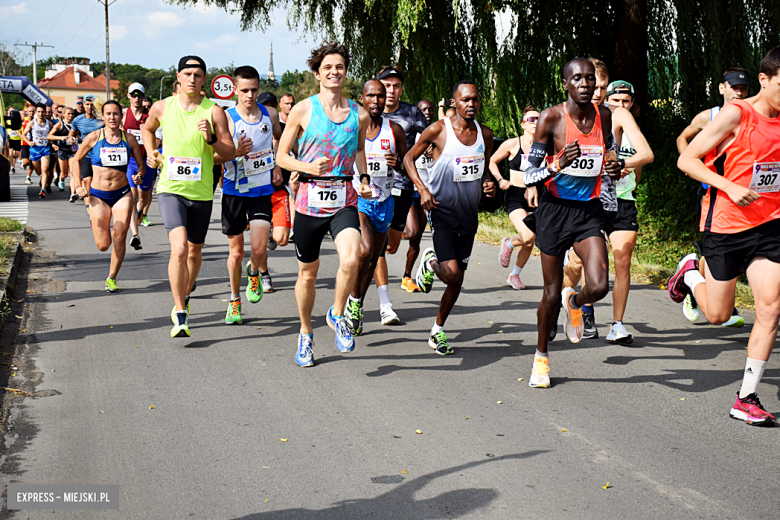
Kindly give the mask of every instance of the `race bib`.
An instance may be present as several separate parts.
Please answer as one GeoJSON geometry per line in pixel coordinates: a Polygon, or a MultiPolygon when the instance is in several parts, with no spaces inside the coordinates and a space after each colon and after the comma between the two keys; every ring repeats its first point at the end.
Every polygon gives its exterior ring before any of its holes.
{"type": "Polygon", "coordinates": [[[531,165],[529,161],[529,155],[527,154],[522,154],[521,156],[521,160],[520,171],[525,172],[531,165]]]}
{"type": "Polygon", "coordinates": [[[780,162],[770,162],[766,163],[754,163],[752,181],[751,179],[750,189],[757,193],[772,193],[780,191],[780,179],[778,179],[780,172],[780,162]]]}
{"type": "Polygon", "coordinates": [[[633,167],[628,174],[620,179],[617,183],[617,188],[624,189],[628,188],[632,175],[633,171],[633,167]]]}
{"type": "Polygon", "coordinates": [[[201,159],[188,157],[168,157],[167,176],[170,181],[201,181],[201,159]]]}
{"type": "Polygon", "coordinates": [[[584,177],[596,177],[601,174],[604,157],[604,148],[600,145],[586,145],[580,145],[581,156],[574,160],[572,164],[562,170],[562,173],[573,176],[584,177]]]}
{"type": "Polygon", "coordinates": [[[483,175],[485,158],[483,153],[475,156],[455,157],[454,160],[454,182],[464,182],[477,181],[481,179],[483,175]]]}
{"type": "Polygon", "coordinates": [[[139,145],[143,145],[143,135],[141,130],[137,129],[131,129],[127,130],[127,132],[134,136],[136,140],[139,145]]]}
{"type": "Polygon", "coordinates": [[[126,166],[128,163],[128,158],[127,149],[124,147],[100,147],[100,158],[103,166],[109,167],[118,166],[126,166]]]}
{"type": "Polygon", "coordinates": [[[270,170],[275,166],[272,149],[267,149],[247,154],[243,158],[243,164],[246,178],[247,177],[255,176],[270,170]]]}
{"type": "Polygon", "coordinates": [[[36,132],[33,134],[34,140],[34,145],[39,146],[46,146],[50,143],[47,138],[48,134],[44,131],[42,132],[36,132]]]}
{"type": "Polygon", "coordinates": [[[311,183],[308,193],[308,206],[312,208],[327,209],[334,209],[344,207],[346,203],[346,184],[342,182],[327,182],[321,181],[311,183]]]}

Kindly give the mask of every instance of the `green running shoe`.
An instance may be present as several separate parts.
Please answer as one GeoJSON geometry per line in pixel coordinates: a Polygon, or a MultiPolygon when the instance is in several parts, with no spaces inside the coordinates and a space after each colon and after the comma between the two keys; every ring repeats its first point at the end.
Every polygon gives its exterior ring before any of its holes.
{"type": "Polygon", "coordinates": [[[226,315],[225,320],[225,324],[242,324],[241,309],[241,301],[237,299],[230,302],[226,315]]]}
{"type": "Polygon", "coordinates": [[[431,335],[428,341],[429,346],[435,349],[436,353],[440,355],[450,355],[454,353],[454,351],[449,345],[447,341],[444,331],[431,335]]]}
{"type": "Polygon", "coordinates": [[[174,311],[174,316],[175,321],[170,333],[171,338],[182,337],[190,337],[190,331],[188,325],[188,315],[184,315],[182,320],[174,311]]]}
{"type": "Polygon", "coordinates": [[[142,218],[141,223],[142,226],[147,227],[151,225],[146,215],[145,214],[142,218]]]}
{"type": "Polygon", "coordinates": [[[111,293],[118,292],[119,290],[115,279],[109,278],[105,280],[105,288],[107,292],[111,293]]]}
{"type": "Polygon", "coordinates": [[[433,248],[427,248],[422,255],[422,259],[418,268],[415,280],[417,287],[424,293],[429,293],[433,284],[435,272],[427,266],[430,260],[436,260],[436,256],[433,248]]]}
{"type": "Polygon", "coordinates": [[[683,312],[685,316],[689,321],[694,322],[698,320],[700,316],[700,312],[697,305],[695,299],[692,294],[687,294],[683,302],[683,312]]]}
{"type": "Polygon", "coordinates": [[[744,319],[739,315],[739,311],[734,307],[732,315],[729,320],[722,324],[723,327],[727,327],[740,328],[744,326],[744,319]]]}
{"type": "Polygon", "coordinates": [[[361,334],[363,329],[363,318],[362,303],[360,300],[356,300],[349,297],[348,300],[345,311],[346,324],[352,335],[356,336],[361,334]]]}
{"type": "Polygon", "coordinates": [[[250,303],[255,303],[259,302],[262,298],[263,294],[263,287],[259,280],[259,271],[257,276],[252,276],[249,274],[251,267],[251,262],[248,262],[246,266],[246,272],[248,280],[248,283],[246,291],[246,295],[250,303]]]}

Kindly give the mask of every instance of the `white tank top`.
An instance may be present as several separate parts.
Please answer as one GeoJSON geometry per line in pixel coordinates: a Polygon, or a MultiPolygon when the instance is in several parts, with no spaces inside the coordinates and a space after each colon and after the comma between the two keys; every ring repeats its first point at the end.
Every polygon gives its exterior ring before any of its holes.
{"type": "MultiPolygon", "coordinates": [[[[366,137],[365,146],[365,154],[367,166],[367,172],[371,177],[372,200],[383,202],[390,197],[394,178],[394,170],[387,163],[386,157],[387,153],[397,154],[395,139],[389,119],[382,119],[382,125],[378,134],[372,141],[366,137]]],[[[356,189],[360,186],[360,181],[356,167],[353,179],[353,184],[356,189]]]]}
{"type": "Polygon", "coordinates": [[[36,119],[34,119],[31,131],[34,146],[43,147],[49,146],[49,142],[47,138],[51,127],[51,122],[47,120],[45,121],[44,125],[40,125],[36,119]]]}
{"type": "MultiPolygon", "coordinates": [[[[428,169],[432,161],[432,159],[428,157],[424,153],[415,161],[415,165],[419,176],[424,184],[427,185],[429,176],[428,169]]],[[[415,139],[415,143],[419,141],[421,134],[418,133],[415,139]]],[[[416,185],[413,190],[417,191],[416,185]]]]}
{"type": "Polygon", "coordinates": [[[273,150],[273,131],[272,122],[268,113],[264,106],[259,106],[261,113],[259,123],[252,124],[245,122],[238,113],[235,107],[228,109],[227,113],[233,121],[234,128],[233,135],[234,145],[238,145],[241,136],[245,135],[252,140],[253,148],[246,156],[239,157],[225,164],[224,179],[235,183],[236,191],[242,191],[257,187],[271,185],[273,169],[275,165],[273,150]],[[245,177],[249,180],[246,184],[239,184],[239,180],[245,177]]]}

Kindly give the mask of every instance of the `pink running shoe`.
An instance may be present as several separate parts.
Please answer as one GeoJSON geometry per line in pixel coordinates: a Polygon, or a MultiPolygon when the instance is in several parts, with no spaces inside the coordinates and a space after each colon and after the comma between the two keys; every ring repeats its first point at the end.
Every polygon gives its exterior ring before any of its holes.
{"type": "Polygon", "coordinates": [[[503,238],[501,244],[498,259],[503,268],[507,268],[509,265],[512,253],[514,248],[511,244],[511,238],[503,238]]]}
{"type": "Polygon", "coordinates": [[[674,274],[668,281],[668,292],[671,299],[677,303],[682,302],[687,294],[691,292],[684,282],[684,277],[685,273],[691,270],[698,270],[698,257],[696,253],[692,253],[683,257],[679,262],[676,270],[674,274]]]}
{"type": "Polygon", "coordinates": [[[526,289],[526,287],[521,281],[519,275],[511,274],[507,280],[508,284],[515,289],[526,289]]]}
{"type": "Polygon", "coordinates": [[[775,421],[774,416],[767,412],[762,406],[756,393],[752,393],[744,398],[739,399],[739,394],[737,391],[737,400],[730,412],[730,416],[735,419],[744,420],[747,424],[757,426],[773,426],[775,421]]]}

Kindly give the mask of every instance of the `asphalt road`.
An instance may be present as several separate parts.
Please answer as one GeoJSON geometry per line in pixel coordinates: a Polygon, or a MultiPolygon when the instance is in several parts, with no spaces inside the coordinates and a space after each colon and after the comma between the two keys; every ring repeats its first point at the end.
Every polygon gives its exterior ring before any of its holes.
{"type": "MultiPolygon", "coordinates": [[[[96,250],[85,210],[59,193],[41,202],[31,186],[29,224],[39,239],[30,262],[18,336],[11,321],[3,336],[15,338],[19,369],[7,384],[39,397],[14,397],[5,426],[1,474],[5,483],[52,484],[119,484],[121,511],[2,511],[12,518],[240,519],[379,518],[777,518],[777,450],[779,429],[753,428],[727,417],[741,379],[752,313],[745,312],[746,328],[732,329],[689,323],[663,290],[643,285],[633,285],[625,321],[637,339],[632,346],[609,345],[602,339],[570,344],[561,333],[551,347],[552,389],[530,389],[527,384],[535,345],[536,309],[541,293],[539,260],[533,256],[522,276],[529,290],[515,292],[505,282],[508,272],[497,263],[498,247],[476,244],[462,294],[445,328],[456,354],[438,357],[426,343],[444,286],[438,281],[430,295],[408,294],[400,289],[403,256],[390,257],[391,297],[404,325],[391,328],[379,325],[377,291],[368,291],[365,331],[352,354],[337,353],[324,317],[332,300],[337,258],[330,238],[324,244],[314,312],[316,368],[302,369],[293,364],[298,326],[293,289],[298,270],[291,246],[269,253],[275,291],[254,305],[244,302],[244,325],[228,327],[223,321],[229,295],[226,272],[227,241],[220,231],[220,205],[215,203],[198,286],[192,300],[189,339],[169,338],[171,299],[167,278],[168,244],[155,203],[150,216],[154,226],[142,229],[143,251],[129,251],[118,280],[121,292],[110,296],[103,290],[110,255],[96,250]]],[[[780,412],[778,358],[771,359],[758,392],[769,412],[780,412]]],[[[611,310],[609,297],[595,308],[600,331],[606,336],[611,310]]]]}

